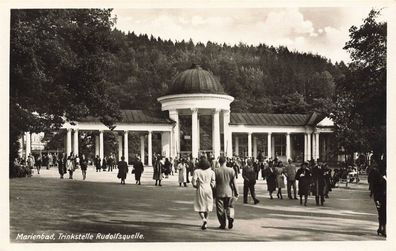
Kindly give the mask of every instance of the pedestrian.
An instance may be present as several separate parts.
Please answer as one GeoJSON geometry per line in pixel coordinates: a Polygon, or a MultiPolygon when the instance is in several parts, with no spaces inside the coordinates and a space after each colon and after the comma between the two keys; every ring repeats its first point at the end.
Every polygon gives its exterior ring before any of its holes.
{"type": "Polygon", "coordinates": [[[126,161],[124,156],[122,156],[121,158],[121,162],[120,160],[117,165],[118,167],[118,172],[117,177],[122,180],[120,184],[126,185],[125,184],[125,180],[127,176],[128,171],[128,165],[126,161]]]}
{"type": "Polygon", "coordinates": [[[102,163],[102,167],[103,171],[106,171],[108,167],[108,157],[104,157],[102,163]]]}
{"type": "Polygon", "coordinates": [[[69,179],[73,179],[73,173],[75,169],[74,162],[74,157],[72,153],[68,156],[66,163],[67,169],[69,173],[69,179]]]}
{"type": "Polygon", "coordinates": [[[133,168],[134,171],[136,184],[141,185],[141,176],[144,171],[144,167],[142,162],[139,157],[137,157],[135,162],[133,168]]]}
{"type": "Polygon", "coordinates": [[[242,172],[242,176],[244,180],[243,195],[243,203],[247,204],[248,202],[248,191],[250,191],[250,193],[253,199],[254,203],[255,204],[259,203],[259,201],[256,197],[255,191],[255,187],[257,175],[257,173],[253,165],[252,160],[248,159],[247,161],[247,165],[243,168],[242,172]]]}
{"type": "Polygon", "coordinates": [[[320,199],[320,203],[322,207],[325,201],[324,197],[325,181],[324,171],[322,167],[321,163],[317,163],[312,169],[312,173],[313,189],[313,194],[315,197],[316,204],[318,207],[319,203],[319,199],[320,199]]]}
{"type": "Polygon", "coordinates": [[[295,165],[292,164],[292,160],[290,159],[289,158],[288,163],[285,168],[285,174],[287,182],[287,188],[288,198],[297,200],[296,191],[296,179],[295,181],[296,173],[296,169],[295,165]],[[292,197],[291,190],[292,187],[293,189],[293,193],[294,197],[292,197]]]}
{"type": "Polygon", "coordinates": [[[228,218],[228,228],[231,229],[233,228],[234,220],[234,204],[239,195],[235,176],[235,172],[233,169],[226,167],[225,163],[225,159],[222,155],[219,159],[219,163],[220,167],[214,170],[215,174],[216,185],[215,189],[216,201],[216,206],[217,216],[220,224],[219,229],[225,229],[228,218]]]}
{"type": "Polygon", "coordinates": [[[196,194],[194,202],[194,211],[199,213],[202,220],[202,224],[201,229],[204,230],[207,228],[208,219],[208,215],[213,209],[213,190],[216,184],[214,171],[211,170],[210,165],[205,156],[202,156],[197,166],[197,169],[193,172],[192,183],[193,187],[196,188],[196,194]]]}
{"type": "Polygon", "coordinates": [[[64,160],[65,157],[63,156],[66,154],[62,153],[59,153],[58,162],[58,171],[60,175],[60,179],[63,179],[64,178],[65,170],[65,166],[66,164],[64,160]]]}
{"type": "Polygon", "coordinates": [[[94,164],[96,168],[96,172],[100,172],[101,170],[101,160],[99,156],[100,155],[96,155],[95,159],[94,160],[94,164]]]}
{"type": "Polygon", "coordinates": [[[332,170],[329,168],[327,163],[324,163],[323,165],[323,169],[325,181],[324,196],[325,198],[329,198],[329,192],[332,191],[331,184],[332,184],[331,177],[332,177],[331,174],[332,170]]]}
{"type": "Polygon", "coordinates": [[[185,188],[186,186],[187,188],[187,164],[184,158],[182,158],[180,163],[178,165],[176,170],[178,170],[178,178],[179,186],[182,186],[182,182],[185,188]]]}
{"type": "Polygon", "coordinates": [[[54,165],[54,157],[52,153],[48,153],[48,167],[47,165],[48,169],[54,165]]]}
{"type": "Polygon", "coordinates": [[[374,200],[377,209],[379,226],[377,230],[377,235],[380,235],[386,237],[386,207],[387,201],[386,196],[387,198],[386,191],[387,182],[386,173],[386,160],[379,160],[377,165],[373,165],[373,168],[370,173],[370,177],[372,188],[372,196],[374,200]]]}
{"type": "Polygon", "coordinates": [[[155,181],[155,186],[162,186],[161,183],[161,182],[163,178],[163,164],[161,162],[161,156],[158,156],[155,161],[154,163],[153,170],[153,178],[155,181]]]}
{"type": "Polygon", "coordinates": [[[80,160],[80,164],[82,173],[83,180],[87,179],[86,178],[86,175],[87,171],[88,161],[84,154],[83,153],[80,160]]]}
{"type": "Polygon", "coordinates": [[[35,159],[30,153],[27,159],[27,164],[30,169],[33,169],[35,166],[35,159]]]}
{"type": "Polygon", "coordinates": [[[284,177],[283,175],[284,171],[283,167],[283,163],[280,161],[279,163],[278,161],[278,165],[279,166],[275,167],[276,179],[276,185],[278,189],[277,196],[278,198],[283,199],[282,192],[282,188],[285,188],[284,177]]]}
{"type": "Polygon", "coordinates": [[[273,161],[269,162],[269,166],[266,170],[265,174],[267,186],[267,189],[269,193],[270,197],[270,199],[273,199],[273,197],[272,193],[276,190],[276,175],[275,170],[273,166],[273,161]]]}
{"type": "Polygon", "coordinates": [[[299,181],[298,186],[298,193],[300,197],[300,205],[302,205],[302,199],[304,196],[304,206],[306,206],[309,193],[309,190],[311,182],[311,173],[309,169],[308,168],[308,164],[307,162],[303,162],[301,165],[300,169],[297,170],[296,175],[296,180],[298,180],[299,181]]]}
{"type": "Polygon", "coordinates": [[[113,171],[115,159],[113,158],[113,154],[111,154],[108,158],[107,165],[108,163],[108,172],[113,171]]]}
{"type": "Polygon", "coordinates": [[[165,158],[164,166],[164,170],[165,178],[169,178],[169,174],[171,174],[171,163],[168,158],[165,158]]]}
{"type": "Polygon", "coordinates": [[[36,160],[35,163],[38,175],[39,173],[40,175],[40,172],[42,164],[42,160],[41,155],[38,155],[36,160]]]}

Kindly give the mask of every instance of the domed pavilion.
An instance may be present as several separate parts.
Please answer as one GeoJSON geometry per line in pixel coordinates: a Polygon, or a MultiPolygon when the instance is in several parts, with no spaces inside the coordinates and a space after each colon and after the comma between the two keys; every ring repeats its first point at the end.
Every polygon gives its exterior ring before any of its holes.
{"type": "Polygon", "coordinates": [[[220,131],[223,130],[224,140],[224,153],[232,156],[232,150],[231,135],[229,130],[230,116],[230,105],[234,98],[226,94],[223,87],[215,77],[210,72],[203,69],[198,65],[193,65],[192,67],[178,74],[175,78],[173,83],[170,87],[167,95],[156,99],[161,103],[163,111],[169,111],[169,118],[176,122],[173,132],[171,153],[175,155],[179,152],[180,146],[180,136],[179,115],[190,115],[192,120],[191,125],[192,130],[191,137],[191,143],[192,149],[191,154],[193,158],[197,158],[200,149],[199,138],[200,129],[199,118],[200,115],[212,115],[212,150],[214,156],[219,156],[221,147],[220,138],[220,131]]]}

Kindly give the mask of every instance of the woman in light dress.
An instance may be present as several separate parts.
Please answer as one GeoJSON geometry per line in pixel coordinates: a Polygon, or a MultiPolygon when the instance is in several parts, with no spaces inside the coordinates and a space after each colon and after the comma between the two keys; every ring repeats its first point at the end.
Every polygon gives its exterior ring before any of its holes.
{"type": "Polygon", "coordinates": [[[182,186],[182,182],[185,188],[187,185],[187,164],[184,159],[185,158],[182,158],[180,163],[178,164],[177,169],[179,174],[178,175],[179,186],[182,186]]]}
{"type": "Polygon", "coordinates": [[[279,162],[277,167],[275,168],[276,172],[276,185],[278,189],[277,196],[278,198],[283,199],[282,192],[282,188],[285,188],[284,175],[283,177],[284,170],[283,163],[281,162],[279,162]]]}
{"type": "Polygon", "coordinates": [[[203,230],[207,229],[208,213],[213,210],[213,194],[212,190],[215,186],[215,174],[213,170],[209,167],[211,166],[206,157],[202,156],[198,164],[198,168],[194,171],[192,181],[193,186],[196,188],[196,194],[194,202],[194,211],[198,212],[203,222],[201,228],[203,230]]]}

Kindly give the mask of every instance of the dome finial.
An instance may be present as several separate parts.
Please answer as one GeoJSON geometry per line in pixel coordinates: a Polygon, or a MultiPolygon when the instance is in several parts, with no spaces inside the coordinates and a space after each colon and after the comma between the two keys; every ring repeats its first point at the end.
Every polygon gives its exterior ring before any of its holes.
{"type": "Polygon", "coordinates": [[[201,69],[203,68],[199,65],[201,64],[193,63],[192,64],[190,68],[191,69],[201,69]]]}

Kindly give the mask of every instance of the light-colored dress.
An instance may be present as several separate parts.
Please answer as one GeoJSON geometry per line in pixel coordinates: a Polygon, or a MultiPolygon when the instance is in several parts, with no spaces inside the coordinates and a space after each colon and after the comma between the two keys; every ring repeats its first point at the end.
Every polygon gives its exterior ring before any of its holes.
{"type": "Polygon", "coordinates": [[[209,168],[205,170],[199,169],[195,170],[193,175],[192,182],[193,186],[196,187],[196,194],[194,202],[194,211],[199,212],[211,212],[213,209],[213,193],[212,189],[214,188],[216,183],[215,179],[215,175],[214,171],[209,168]]]}
{"type": "Polygon", "coordinates": [[[179,173],[178,174],[178,179],[179,183],[183,183],[187,182],[187,164],[185,163],[179,163],[177,167],[179,173]]]}

